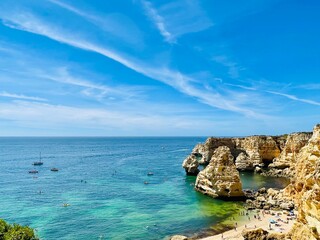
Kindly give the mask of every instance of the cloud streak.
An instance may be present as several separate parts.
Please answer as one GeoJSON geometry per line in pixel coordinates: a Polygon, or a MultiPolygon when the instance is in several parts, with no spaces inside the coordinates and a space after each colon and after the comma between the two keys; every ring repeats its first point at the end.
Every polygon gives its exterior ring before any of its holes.
{"type": "Polygon", "coordinates": [[[286,94],[278,92],[270,91],[266,91],[266,92],[276,95],[282,96],[292,100],[301,102],[309,104],[314,105],[320,106],[320,102],[318,102],[311,100],[300,98],[299,98],[294,95],[286,94]]]}
{"type": "Polygon", "coordinates": [[[154,7],[150,1],[145,0],[141,0],[141,2],[147,15],[157,28],[161,34],[168,43],[176,43],[178,37],[188,33],[193,33],[202,31],[212,26],[213,24],[199,5],[198,1],[190,0],[179,0],[164,4],[160,4],[160,6],[154,7]]]}
{"type": "Polygon", "coordinates": [[[153,7],[151,3],[147,1],[143,1],[143,0],[141,1],[148,16],[154,23],[158,29],[160,33],[168,43],[176,43],[176,40],[172,34],[168,31],[165,23],[163,18],[158,14],[156,9],[154,8],[153,7]]]}
{"type": "Polygon", "coordinates": [[[9,93],[4,91],[2,92],[0,92],[0,96],[3,97],[18,99],[30,100],[35,101],[48,101],[48,100],[43,98],[31,96],[27,96],[20,94],[9,93]]]}
{"type": "Polygon", "coordinates": [[[55,0],[47,0],[50,2],[83,18],[87,21],[93,24],[104,31],[108,33],[109,36],[115,36],[123,41],[127,41],[127,42],[135,45],[136,48],[142,41],[140,31],[132,21],[126,17],[122,15],[118,14],[110,14],[103,17],[92,13],[88,13],[68,4],[61,1],[55,0]]]}

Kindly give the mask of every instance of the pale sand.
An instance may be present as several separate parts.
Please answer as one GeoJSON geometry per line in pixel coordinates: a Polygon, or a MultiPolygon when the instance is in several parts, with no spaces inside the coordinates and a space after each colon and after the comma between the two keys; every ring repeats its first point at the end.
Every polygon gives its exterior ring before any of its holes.
{"type": "MultiPolygon", "coordinates": [[[[200,239],[203,240],[223,240],[221,239],[230,240],[242,240],[244,239],[241,234],[243,229],[250,229],[261,228],[268,231],[269,232],[285,233],[289,231],[293,225],[295,221],[296,220],[289,220],[289,223],[287,224],[283,222],[279,221],[277,222],[282,225],[276,228],[275,224],[272,224],[272,228],[270,231],[269,226],[269,220],[271,219],[275,220],[279,219],[277,217],[270,214],[264,214],[264,217],[260,212],[259,214],[261,218],[259,221],[257,218],[254,218],[254,214],[257,214],[256,210],[250,212],[249,216],[250,220],[249,221],[248,216],[243,216],[239,221],[241,222],[237,222],[238,227],[235,229],[224,232],[222,238],[222,234],[220,234],[200,239]],[[245,222],[244,220],[245,217],[245,222]]],[[[279,216],[282,220],[287,220],[287,214],[283,214],[279,216]]],[[[279,213],[284,213],[281,211],[270,211],[276,214],[279,213]]],[[[236,221],[233,221],[233,225],[236,226],[236,221]]]]}

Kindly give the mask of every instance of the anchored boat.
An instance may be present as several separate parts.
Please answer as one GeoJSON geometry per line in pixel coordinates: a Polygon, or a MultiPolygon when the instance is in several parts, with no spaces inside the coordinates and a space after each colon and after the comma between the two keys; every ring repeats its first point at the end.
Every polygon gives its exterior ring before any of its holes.
{"type": "Polygon", "coordinates": [[[33,163],[32,165],[36,166],[40,166],[44,164],[43,163],[41,160],[41,151],[40,153],[40,160],[33,163]]]}

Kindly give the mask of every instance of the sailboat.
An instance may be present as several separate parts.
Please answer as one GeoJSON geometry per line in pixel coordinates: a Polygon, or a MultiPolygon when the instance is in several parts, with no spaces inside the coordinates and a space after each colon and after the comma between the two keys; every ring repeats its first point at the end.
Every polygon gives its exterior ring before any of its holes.
{"type": "Polygon", "coordinates": [[[41,151],[40,153],[40,160],[38,161],[33,162],[32,166],[33,165],[35,166],[39,166],[43,165],[43,162],[41,160],[41,151]]]}

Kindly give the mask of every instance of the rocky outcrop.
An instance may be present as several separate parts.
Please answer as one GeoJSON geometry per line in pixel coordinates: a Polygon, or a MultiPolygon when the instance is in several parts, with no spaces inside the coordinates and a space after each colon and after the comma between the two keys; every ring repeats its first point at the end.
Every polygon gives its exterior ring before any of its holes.
{"type": "Polygon", "coordinates": [[[189,239],[185,236],[181,235],[175,235],[171,237],[170,240],[187,240],[189,239]]]}
{"type": "Polygon", "coordinates": [[[199,168],[199,162],[196,155],[194,154],[192,154],[189,156],[184,160],[182,165],[185,170],[188,176],[189,175],[197,175],[199,172],[198,166],[199,168]]]}
{"type": "Polygon", "coordinates": [[[230,148],[228,149],[235,149],[235,144],[233,139],[231,138],[219,138],[209,137],[204,144],[202,144],[200,143],[195,146],[192,152],[192,154],[194,154],[200,157],[199,162],[199,163],[204,165],[209,164],[210,161],[213,154],[215,150],[216,149],[221,146],[226,146],[230,148]]]}
{"type": "Polygon", "coordinates": [[[291,168],[285,175],[290,174],[294,172],[293,169],[294,169],[298,153],[300,152],[301,148],[305,146],[308,142],[312,135],[312,133],[294,133],[288,135],[284,147],[281,152],[280,156],[274,159],[273,163],[269,165],[269,168],[273,168],[283,170],[281,169],[291,168]]]}
{"type": "Polygon", "coordinates": [[[266,240],[267,238],[268,232],[262,229],[263,228],[260,228],[256,229],[245,229],[242,231],[242,235],[245,240],[266,240]]]}
{"type": "Polygon", "coordinates": [[[243,235],[244,240],[282,240],[291,239],[287,237],[286,234],[278,233],[270,233],[267,231],[261,228],[256,228],[258,229],[251,229],[253,230],[248,229],[244,229],[242,232],[242,237],[243,235]]]}
{"type": "Polygon", "coordinates": [[[298,215],[297,220],[292,229],[287,235],[280,234],[276,235],[258,229],[251,231],[245,231],[243,235],[245,239],[265,239],[320,240],[320,125],[316,125],[312,133],[295,133],[278,137],[254,136],[243,138],[208,138],[204,144],[200,144],[195,147],[191,156],[186,162],[185,168],[191,168],[188,171],[196,174],[199,164],[208,164],[207,167],[198,174],[195,187],[199,191],[213,197],[239,197],[243,196],[242,187],[237,169],[242,170],[253,170],[269,176],[285,176],[291,178],[291,182],[284,190],[267,189],[261,189],[257,192],[251,191],[245,191],[245,196],[250,199],[247,201],[248,207],[267,209],[281,209],[290,210],[294,208],[298,211],[298,215]],[[264,165],[268,165],[268,171],[265,170],[264,165]]]}
{"type": "Polygon", "coordinates": [[[308,239],[313,240],[320,239],[320,125],[314,126],[313,134],[306,146],[301,149],[297,157],[293,180],[291,184],[286,187],[284,193],[287,195],[292,197],[298,210],[298,219],[291,232],[292,239],[308,239]]]}
{"type": "Polygon", "coordinates": [[[187,174],[193,174],[197,172],[192,168],[192,173],[189,169],[191,165],[194,168],[197,163],[200,164],[204,165],[208,165],[214,152],[218,147],[223,146],[227,146],[235,160],[236,168],[241,171],[253,171],[257,165],[258,166],[261,167],[272,162],[274,158],[279,156],[283,145],[279,139],[283,139],[279,137],[255,136],[251,136],[244,138],[213,138],[215,137],[208,138],[204,144],[197,144],[194,148],[190,156],[191,160],[187,158],[183,164],[183,166],[186,170],[187,174]],[[195,164],[195,158],[198,160],[195,164]]]}
{"type": "Polygon", "coordinates": [[[276,210],[292,210],[294,207],[294,203],[292,199],[292,197],[284,195],[283,190],[279,190],[270,188],[271,189],[260,188],[257,192],[248,194],[248,192],[246,192],[246,196],[251,199],[246,200],[246,204],[248,208],[257,209],[263,209],[267,210],[271,209],[276,210]]]}
{"type": "Polygon", "coordinates": [[[183,164],[183,166],[186,170],[187,174],[196,175],[199,171],[194,170],[200,165],[208,165],[213,154],[216,149],[221,146],[227,146],[234,158],[236,167],[239,171],[254,171],[269,176],[293,177],[293,174],[297,156],[302,147],[306,145],[312,134],[313,133],[296,133],[280,136],[251,136],[243,138],[217,138],[211,137],[206,140],[204,144],[200,143],[195,146],[188,160],[188,157],[183,164]],[[267,170],[264,168],[268,166],[267,170]]]}
{"type": "Polygon", "coordinates": [[[234,158],[231,153],[230,149],[226,146],[219,146],[214,152],[212,156],[208,166],[198,174],[197,179],[195,185],[196,190],[212,197],[229,198],[239,198],[244,196],[242,189],[242,185],[240,179],[239,172],[238,172],[234,163],[234,158]]]}
{"type": "Polygon", "coordinates": [[[246,153],[242,152],[236,157],[235,164],[237,169],[241,171],[250,170],[254,169],[253,168],[253,165],[249,158],[249,157],[246,153]]]}
{"type": "Polygon", "coordinates": [[[247,137],[243,139],[237,139],[237,148],[242,150],[245,151],[249,158],[248,158],[250,163],[254,166],[256,166],[260,165],[264,163],[272,162],[272,160],[280,155],[280,150],[274,138],[276,137],[256,136],[250,136],[252,137],[247,137]]]}

